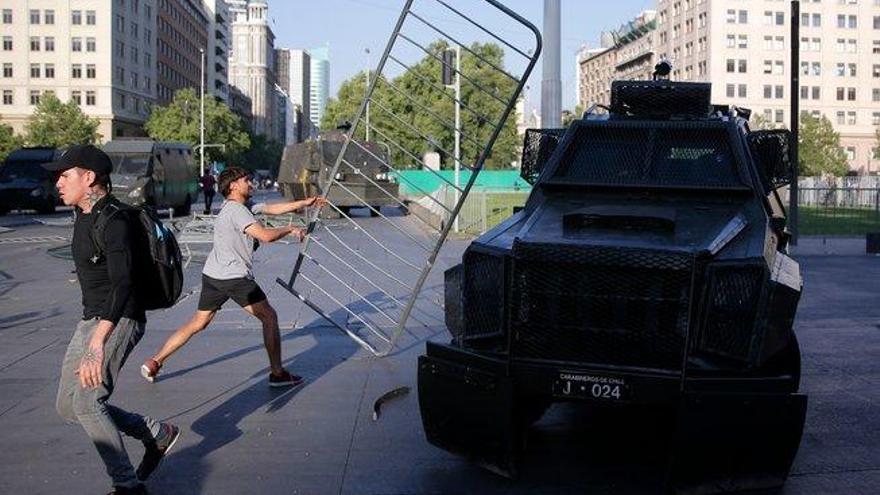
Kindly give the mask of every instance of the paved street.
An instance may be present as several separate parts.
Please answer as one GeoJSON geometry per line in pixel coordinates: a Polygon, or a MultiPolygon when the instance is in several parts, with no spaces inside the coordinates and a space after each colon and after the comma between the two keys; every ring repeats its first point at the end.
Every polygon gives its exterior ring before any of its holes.
{"type": "MultiPolygon", "coordinates": [[[[525,471],[518,482],[500,478],[428,444],[421,430],[415,383],[415,363],[426,339],[447,339],[445,328],[423,328],[404,338],[399,353],[376,360],[273,282],[276,276],[288,276],[297,246],[277,244],[263,246],[256,254],[256,275],[280,314],[285,365],[308,378],[306,385],[293,391],[274,391],[266,386],[267,362],[257,322],[229,303],[212,325],[170,360],[156,384],[148,384],[138,375],[138,367],[196,307],[200,263],[189,266],[184,289],[189,296],[172,309],[150,314],[146,334],[122,372],[113,403],[178,423],[184,433],[175,450],[147,486],[153,494],[322,494],[659,493],[665,436],[643,434],[662,429],[662,418],[585,412],[570,406],[554,406],[530,435],[525,471]],[[402,384],[412,388],[411,394],[386,404],[378,421],[373,421],[373,401],[385,392],[402,384]]],[[[47,252],[71,234],[63,213],[52,216],[52,225],[35,224],[31,215],[14,214],[0,218],[0,245],[0,475],[0,494],[99,494],[108,491],[107,479],[96,454],[80,427],[63,424],[54,411],[54,395],[62,356],[80,311],[80,294],[71,262],[47,252]]],[[[880,257],[869,257],[845,242],[830,255],[828,245],[805,239],[798,250],[806,285],[796,324],[803,351],[803,388],[810,396],[806,430],[793,472],[782,494],[875,494],[880,492],[880,304],[880,257]]],[[[445,247],[444,259],[455,259],[467,243],[455,240],[445,247]]],[[[133,441],[128,450],[136,463],[142,448],[133,441]]],[[[363,218],[357,220],[381,229],[378,219],[363,218]]]]}

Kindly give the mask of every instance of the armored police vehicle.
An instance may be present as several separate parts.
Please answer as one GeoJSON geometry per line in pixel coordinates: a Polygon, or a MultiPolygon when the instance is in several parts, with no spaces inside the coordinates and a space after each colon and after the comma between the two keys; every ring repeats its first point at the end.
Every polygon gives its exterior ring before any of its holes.
{"type": "MultiPolygon", "coordinates": [[[[371,216],[377,216],[382,206],[398,206],[399,185],[391,180],[386,162],[391,164],[389,147],[380,142],[351,141],[335,177],[328,177],[344,144],[344,134],[338,130],[323,134],[319,139],[286,146],[283,153],[278,176],[279,187],[285,198],[296,200],[320,194],[333,178],[337,184],[330,188],[327,198],[339,212],[348,215],[352,208],[365,208],[371,216]]],[[[335,210],[326,207],[325,211],[335,210]]]]}
{"type": "Polygon", "coordinates": [[[6,158],[0,169],[0,215],[4,215],[12,209],[34,209],[39,213],[51,213],[55,211],[55,207],[61,204],[55,184],[55,175],[41,167],[42,163],[50,162],[59,158],[63,150],[49,147],[27,147],[12,151],[6,158]]]}
{"type": "Polygon", "coordinates": [[[468,245],[461,263],[446,272],[446,320],[453,339],[448,343],[429,342],[418,366],[419,399],[424,428],[430,442],[507,475],[518,474],[525,431],[553,402],[573,402],[588,407],[660,406],[674,413],[667,479],[674,491],[710,492],[778,486],[784,482],[801,439],[807,397],[799,393],[800,351],[792,324],[803,286],[798,263],[787,255],[786,211],[777,189],[792,181],[788,130],[751,131],[748,109],[710,105],[710,84],[661,81],[615,81],[608,115],[587,115],[564,131],[531,132],[524,155],[523,175],[537,180],[524,208],[468,245]]]}

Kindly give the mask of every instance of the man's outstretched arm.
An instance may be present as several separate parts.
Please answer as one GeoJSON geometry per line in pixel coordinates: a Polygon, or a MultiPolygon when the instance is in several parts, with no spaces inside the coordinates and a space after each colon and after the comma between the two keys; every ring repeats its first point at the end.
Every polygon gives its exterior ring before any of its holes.
{"type": "Polygon", "coordinates": [[[326,199],[318,196],[314,196],[301,200],[272,203],[267,203],[262,206],[261,213],[268,215],[280,215],[297,211],[307,207],[319,207],[326,204],[326,199]]]}
{"type": "Polygon", "coordinates": [[[305,235],[305,229],[294,226],[287,226],[275,228],[270,228],[264,227],[261,223],[257,221],[246,227],[244,231],[247,235],[264,243],[270,243],[282,238],[289,234],[301,241],[305,235]]]}

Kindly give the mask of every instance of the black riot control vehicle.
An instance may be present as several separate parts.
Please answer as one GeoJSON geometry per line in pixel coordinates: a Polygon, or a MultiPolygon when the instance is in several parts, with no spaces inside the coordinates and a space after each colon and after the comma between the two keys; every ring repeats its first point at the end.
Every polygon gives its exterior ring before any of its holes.
{"type": "Polygon", "coordinates": [[[530,131],[524,153],[523,176],[536,180],[524,209],[469,244],[460,263],[446,272],[446,321],[453,338],[449,344],[429,342],[418,366],[419,404],[428,441],[510,477],[518,474],[524,431],[554,402],[576,402],[588,407],[667,407],[673,414],[666,478],[674,491],[706,493],[778,486],[785,481],[802,435],[807,398],[799,392],[800,352],[792,325],[803,285],[798,263],[787,255],[786,213],[777,190],[792,181],[788,130],[751,131],[748,110],[710,104],[710,84],[661,81],[616,81],[608,115],[587,115],[564,130],[530,131]]]}

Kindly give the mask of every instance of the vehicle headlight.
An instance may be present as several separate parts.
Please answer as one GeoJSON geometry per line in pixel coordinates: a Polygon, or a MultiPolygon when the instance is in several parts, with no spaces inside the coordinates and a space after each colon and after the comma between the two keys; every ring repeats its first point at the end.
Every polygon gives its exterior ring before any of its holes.
{"type": "Polygon", "coordinates": [[[137,198],[141,196],[143,192],[143,188],[141,187],[137,187],[128,193],[128,197],[131,198],[137,198]]]}
{"type": "Polygon", "coordinates": [[[43,194],[44,190],[42,187],[36,187],[30,192],[30,196],[33,197],[39,197],[43,194]]]}
{"type": "Polygon", "coordinates": [[[380,173],[376,174],[375,179],[378,180],[383,181],[387,181],[388,179],[388,174],[383,172],[384,173],[380,173]]]}
{"type": "Polygon", "coordinates": [[[335,175],[334,179],[338,181],[343,181],[346,175],[340,172],[335,175]]]}

